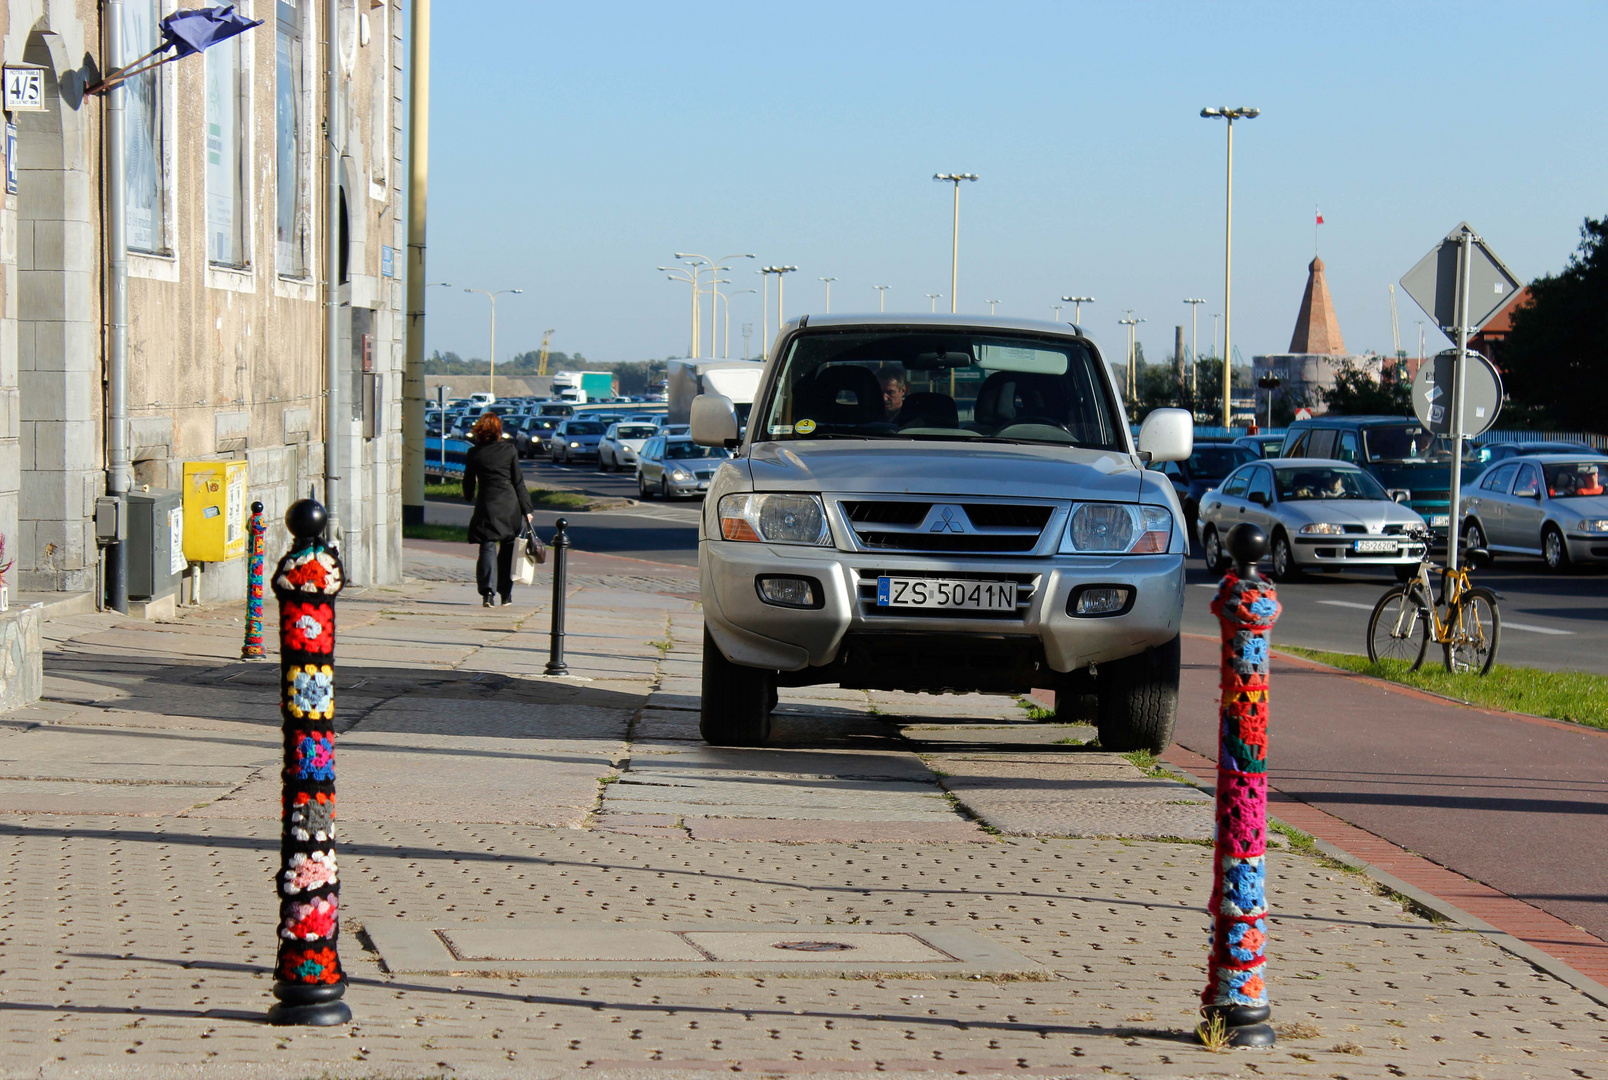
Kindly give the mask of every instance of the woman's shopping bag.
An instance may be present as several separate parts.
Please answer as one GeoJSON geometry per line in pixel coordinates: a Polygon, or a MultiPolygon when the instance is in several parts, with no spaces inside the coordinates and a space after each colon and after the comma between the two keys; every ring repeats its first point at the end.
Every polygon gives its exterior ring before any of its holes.
{"type": "Polygon", "coordinates": [[[512,576],[515,583],[532,586],[535,582],[537,565],[545,561],[546,554],[545,546],[529,527],[516,539],[516,550],[513,561],[512,576]]]}

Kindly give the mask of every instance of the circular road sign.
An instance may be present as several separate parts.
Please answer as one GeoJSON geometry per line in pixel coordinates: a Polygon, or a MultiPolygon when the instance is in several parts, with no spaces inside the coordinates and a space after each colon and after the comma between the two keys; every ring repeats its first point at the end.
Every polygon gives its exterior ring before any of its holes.
{"type": "MultiPolygon", "coordinates": [[[[1451,402],[1455,380],[1457,350],[1447,350],[1425,361],[1413,381],[1412,396],[1415,414],[1434,435],[1449,435],[1452,430],[1451,402]]],[[[1467,354],[1461,434],[1465,437],[1478,437],[1493,426],[1501,410],[1503,390],[1500,374],[1491,362],[1482,355],[1472,351],[1467,354]]]]}

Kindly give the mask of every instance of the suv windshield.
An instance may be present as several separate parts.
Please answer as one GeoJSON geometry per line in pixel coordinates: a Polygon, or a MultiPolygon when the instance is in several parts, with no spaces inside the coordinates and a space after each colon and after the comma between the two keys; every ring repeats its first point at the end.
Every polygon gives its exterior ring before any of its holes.
{"type": "Polygon", "coordinates": [[[1076,340],[992,332],[910,328],[804,333],[793,340],[774,382],[759,437],[779,440],[835,438],[990,440],[1123,450],[1115,410],[1091,349],[1076,340]]]}
{"type": "Polygon", "coordinates": [[[724,459],[732,456],[729,450],[703,446],[686,441],[672,441],[667,444],[663,455],[665,459],[674,460],[713,458],[724,459]]]}
{"type": "Polygon", "coordinates": [[[1388,501],[1389,497],[1376,480],[1359,470],[1346,468],[1297,467],[1275,469],[1279,501],[1332,500],[1375,500],[1388,501]]]}
{"type": "Polygon", "coordinates": [[[1556,498],[1587,497],[1601,496],[1605,493],[1602,481],[1603,466],[1607,463],[1593,461],[1548,465],[1543,466],[1549,497],[1556,498]]]}
{"type": "Polygon", "coordinates": [[[1197,445],[1187,462],[1189,476],[1196,478],[1222,478],[1241,465],[1257,459],[1257,455],[1247,448],[1233,445],[1208,445],[1197,445]]]}
{"type": "MultiPolygon", "coordinates": [[[[1401,425],[1367,427],[1364,431],[1368,462],[1432,462],[1449,463],[1452,459],[1453,451],[1451,443],[1432,433],[1419,424],[1405,423],[1401,425]]],[[[1475,452],[1469,443],[1465,460],[1475,460],[1475,452]]]]}

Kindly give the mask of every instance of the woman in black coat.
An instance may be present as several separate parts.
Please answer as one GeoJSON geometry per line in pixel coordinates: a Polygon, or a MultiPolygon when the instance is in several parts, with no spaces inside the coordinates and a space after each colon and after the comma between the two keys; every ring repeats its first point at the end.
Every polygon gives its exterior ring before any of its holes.
{"type": "Polygon", "coordinates": [[[462,486],[464,498],[476,504],[468,529],[468,541],[480,545],[477,567],[477,584],[485,607],[494,607],[493,573],[495,568],[495,593],[500,594],[502,605],[511,604],[513,549],[523,523],[532,522],[533,510],[514,441],[503,439],[501,421],[494,413],[486,412],[474,424],[470,437],[473,445],[466,456],[462,486]]]}

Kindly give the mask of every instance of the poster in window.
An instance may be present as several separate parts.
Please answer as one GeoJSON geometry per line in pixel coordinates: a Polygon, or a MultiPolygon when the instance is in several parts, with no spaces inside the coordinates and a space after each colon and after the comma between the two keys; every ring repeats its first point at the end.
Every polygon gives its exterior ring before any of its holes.
{"type": "Polygon", "coordinates": [[[8,195],[18,195],[17,143],[17,129],[15,123],[7,120],[5,130],[5,155],[6,189],[8,195]]]}
{"type": "Polygon", "coordinates": [[[232,38],[208,48],[205,53],[206,111],[206,143],[207,249],[209,261],[234,267],[244,263],[243,241],[239,224],[242,209],[239,204],[240,154],[239,96],[240,88],[240,57],[239,38],[232,38]]]}

